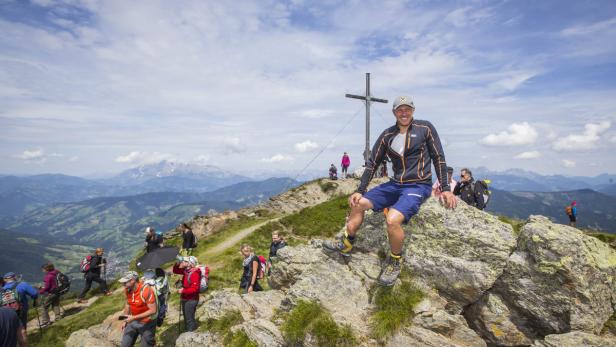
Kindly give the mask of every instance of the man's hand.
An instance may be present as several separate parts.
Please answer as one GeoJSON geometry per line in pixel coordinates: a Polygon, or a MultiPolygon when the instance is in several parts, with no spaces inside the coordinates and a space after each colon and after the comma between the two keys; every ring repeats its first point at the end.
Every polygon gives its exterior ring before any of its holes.
{"type": "Polygon", "coordinates": [[[354,207],[358,206],[360,199],[364,196],[360,193],[358,192],[354,192],[349,198],[349,205],[350,207],[354,207]]]}
{"type": "Polygon", "coordinates": [[[457,205],[457,200],[453,193],[450,191],[446,191],[441,194],[441,195],[439,199],[443,205],[447,208],[449,208],[454,209],[457,205]]]}
{"type": "Polygon", "coordinates": [[[182,294],[183,290],[183,288],[179,288],[178,291],[179,294],[182,294]]]}
{"type": "Polygon", "coordinates": [[[131,315],[128,315],[127,319],[125,320],[125,324],[131,323],[130,322],[135,320],[135,316],[131,315]]]}

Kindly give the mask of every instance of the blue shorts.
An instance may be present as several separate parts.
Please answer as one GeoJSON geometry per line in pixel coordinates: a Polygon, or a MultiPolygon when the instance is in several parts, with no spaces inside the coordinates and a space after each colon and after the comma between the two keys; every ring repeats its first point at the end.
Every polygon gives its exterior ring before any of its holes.
{"type": "Polygon", "coordinates": [[[431,195],[432,187],[428,184],[401,184],[390,181],[373,188],[362,196],[369,200],[373,205],[373,211],[379,212],[386,208],[392,208],[398,211],[404,215],[406,224],[410,218],[418,212],[421,204],[431,195]]]}

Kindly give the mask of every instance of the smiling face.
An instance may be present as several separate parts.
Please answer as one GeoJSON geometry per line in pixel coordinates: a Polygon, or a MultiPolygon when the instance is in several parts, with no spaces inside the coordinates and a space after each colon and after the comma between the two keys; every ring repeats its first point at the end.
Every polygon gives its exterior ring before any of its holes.
{"type": "Polygon", "coordinates": [[[413,118],[414,108],[411,107],[407,105],[401,105],[393,111],[395,117],[396,117],[397,121],[400,126],[409,126],[411,123],[413,118]]]}

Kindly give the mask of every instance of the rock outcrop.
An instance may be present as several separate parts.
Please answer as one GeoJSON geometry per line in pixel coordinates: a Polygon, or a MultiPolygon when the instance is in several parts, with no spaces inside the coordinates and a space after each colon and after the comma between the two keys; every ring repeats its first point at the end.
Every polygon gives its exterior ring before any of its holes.
{"type": "MultiPolygon", "coordinates": [[[[324,254],[319,240],[312,240],[309,244],[282,248],[274,260],[269,279],[271,291],[239,295],[234,288],[212,292],[196,312],[200,320],[219,319],[230,311],[238,311],[243,318],[230,328],[232,332],[242,332],[260,346],[287,346],[282,330],[285,315],[303,300],[317,301],[340,326],[349,325],[360,346],[376,346],[382,343],[389,346],[528,346],[539,347],[564,346],[615,346],[616,340],[612,335],[600,335],[603,326],[613,313],[616,300],[616,252],[604,243],[568,226],[555,224],[543,217],[531,217],[517,235],[510,225],[489,214],[470,207],[461,202],[456,210],[446,210],[433,198],[422,205],[419,213],[404,229],[407,236],[403,263],[415,283],[425,294],[423,300],[413,308],[412,319],[385,341],[375,341],[370,327],[376,308],[372,300],[376,278],[379,274],[382,255],[389,250],[383,213],[368,213],[357,238],[351,259],[331,258],[324,254]]],[[[100,332],[102,327],[96,326],[73,334],[66,346],[84,346],[83,341],[105,338],[105,343],[91,346],[116,346],[117,338],[100,332]]],[[[177,346],[205,345],[220,346],[224,338],[213,332],[183,333],[176,342],[177,346]]],[[[314,339],[307,335],[303,345],[314,346],[314,339]]]]}

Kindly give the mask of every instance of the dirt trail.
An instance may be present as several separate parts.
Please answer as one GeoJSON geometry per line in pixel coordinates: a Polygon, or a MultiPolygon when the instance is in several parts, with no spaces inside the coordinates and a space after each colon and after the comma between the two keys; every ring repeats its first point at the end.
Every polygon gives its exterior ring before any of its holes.
{"type": "Polygon", "coordinates": [[[209,257],[218,254],[222,252],[236,244],[244,238],[246,237],[262,226],[268,223],[278,221],[281,217],[271,219],[255,225],[244,229],[240,231],[220,244],[209,250],[205,254],[209,257]]]}

